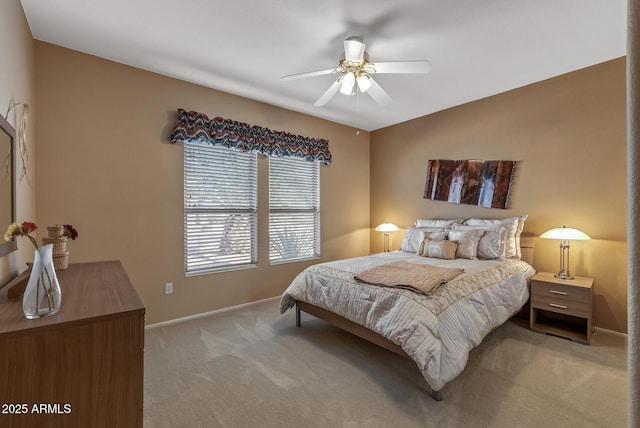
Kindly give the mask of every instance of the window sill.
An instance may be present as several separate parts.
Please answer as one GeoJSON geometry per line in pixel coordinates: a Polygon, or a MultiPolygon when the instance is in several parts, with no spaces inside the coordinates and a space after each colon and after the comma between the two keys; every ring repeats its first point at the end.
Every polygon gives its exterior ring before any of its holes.
{"type": "Polygon", "coordinates": [[[231,266],[208,269],[199,271],[189,272],[185,272],[185,277],[189,277],[205,275],[226,272],[236,271],[257,268],[257,264],[249,264],[251,265],[231,266]]]}
{"type": "Polygon", "coordinates": [[[276,265],[292,263],[309,261],[316,260],[320,259],[320,256],[312,256],[314,257],[309,257],[292,259],[280,260],[270,261],[270,265],[276,265]]]}

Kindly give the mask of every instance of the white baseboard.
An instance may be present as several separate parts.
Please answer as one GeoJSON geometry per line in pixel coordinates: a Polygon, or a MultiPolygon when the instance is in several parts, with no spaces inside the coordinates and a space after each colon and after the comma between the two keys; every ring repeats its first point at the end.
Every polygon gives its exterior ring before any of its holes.
{"type": "Polygon", "coordinates": [[[145,330],[156,328],[191,320],[208,316],[222,313],[243,308],[251,306],[272,300],[282,297],[278,295],[273,297],[260,300],[223,308],[203,313],[196,314],[157,323],[152,324],[145,326],[145,330]]]}
{"type": "Polygon", "coordinates": [[[616,331],[603,328],[599,327],[594,327],[595,331],[599,331],[598,330],[609,333],[617,335],[621,335],[627,337],[629,336],[627,335],[629,334],[616,331]]]}

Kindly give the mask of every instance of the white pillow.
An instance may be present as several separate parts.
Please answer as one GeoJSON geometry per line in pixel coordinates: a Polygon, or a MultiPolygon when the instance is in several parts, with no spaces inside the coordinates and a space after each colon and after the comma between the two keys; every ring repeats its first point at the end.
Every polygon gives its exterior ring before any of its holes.
{"type": "Polygon", "coordinates": [[[425,236],[424,232],[442,232],[446,238],[446,233],[444,229],[442,228],[429,227],[431,228],[424,227],[420,228],[416,227],[407,228],[399,251],[417,253],[419,247],[425,236]]]}
{"type": "Polygon", "coordinates": [[[478,244],[481,236],[485,232],[482,230],[466,230],[466,231],[451,229],[448,233],[448,240],[457,241],[456,258],[477,259],[478,244]]]}
{"type": "Polygon", "coordinates": [[[462,219],[441,220],[435,219],[418,219],[416,222],[416,227],[436,227],[445,228],[455,223],[460,223],[464,220],[462,219]]]}
{"type": "Polygon", "coordinates": [[[512,218],[500,219],[470,219],[464,222],[465,225],[471,225],[475,226],[482,225],[497,225],[501,224],[507,228],[507,236],[505,252],[505,258],[518,258],[518,246],[516,238],[520,217],[510,217],[512,218]]]}
{"type": "Polygon", "coordinates": [[[523,230],[525,221],[528,217],[528,215],[523,215],[517,218],[519,219],[518,223],[518,227],[516,233],[516,252],[517,252],[516,256],[518,260],[520,260],[522,255],[521,250],[521,246],[520,237],[523,230]]]}
{"type": "Polygon", "coordinates": [[[436,231],[422,231],[422,238],[421,242],[426,238],[433,240],[446,240],[447,238],[447,232],[444,228],[436,231]]]}
{"type": "Polygon", "coordinates": [[[483,233],[479,240],[477,254],[478,258],[485,259],[505,260],[505,254],[507,230],[503,225],[477,225],[479,226],[461,225],[456,224],[452,226],[453,230],[482,230],[483,233]]]}

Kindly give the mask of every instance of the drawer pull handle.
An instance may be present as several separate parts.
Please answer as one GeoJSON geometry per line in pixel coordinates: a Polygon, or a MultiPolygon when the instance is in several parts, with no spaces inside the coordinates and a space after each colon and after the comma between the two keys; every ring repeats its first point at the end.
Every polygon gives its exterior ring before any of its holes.
{"type": "Polygon", "coordinates": [[[568,293],[554,290],[550,290],[549,289],[550,293],[561,295],[565,295],[564,296],[568,295],[568,293]]]}
{"type": "Polygon", "coordinates": [[[551,303],[548,305],[555,308],[566,309],[567,309],[567,306],[561,305],[551,303]]]}

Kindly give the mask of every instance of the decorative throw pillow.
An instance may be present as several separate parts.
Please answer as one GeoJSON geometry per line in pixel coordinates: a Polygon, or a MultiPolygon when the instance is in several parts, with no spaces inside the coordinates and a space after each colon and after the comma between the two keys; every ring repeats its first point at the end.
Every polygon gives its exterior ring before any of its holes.
{"type": "Polygon", "coordinates": [[[459,223],[463,222],[463,219],[452,219],[448,220],[444,219],[418,219],[416,222],[416,227],[436,227],[445,228],[455,223],[459,223]]]}
{"type": "Polygon", "coordinates": [[[425,257],[438,258],[448,260],[454,259],[456,256],[457,243],[455,241],[441,240],[434,240],[429,238],[425,238],[420,245],[418,255],[425,257]]]}
{"type": "Polygon", "coordinates": [[[463,231],[468,230],[482,230],[483,232],[478,242],[477,257],[483,259],[488,259],[505,260],[505,253],[507,229],[501,225],[483,225],[473,226],[456,224],[451,226],[455,230],[459,230],[463,231]]]}
{"type": "Polygon", "coordinates": [[[422,239],[419,241],[421,242],[426,238],[428,238],[434,240],[446,240],[447,238],[447,234],[446,232],[443,228],[442,230],[434,231],[423,231],[422,234],[422,239]]]}
{"type": "Polygon", "coordinates": [[[500,224],[507,228],[507,238],[505,252],[505,258],[518,258],[518,246],[516,238],[520,217],[510,217],[512,218],[500,219],[470,219],[464,222],[465,225],[498,225],[500,224]]]}
{"type": "Polygon", "coordinates": [[[427,232],[431,233],[436,232],[442,232],[445,236],[444,240],[446,237],[446,231],[442,228],[428,227],[411,227],[406,229],[400,249],[400,250],[404,252],[408,252],[417,253],[420,244],[424,238],[424,233],[427,232]]]}
{"type": "Polygon", "coordinates": [[[448,239],[452,241],[457,241],[456,258],[477,259],[477,249],[480,238],[484,232],[483,230],[470,230],[464,231],[452,229],[448,234],[448,239]]]}

